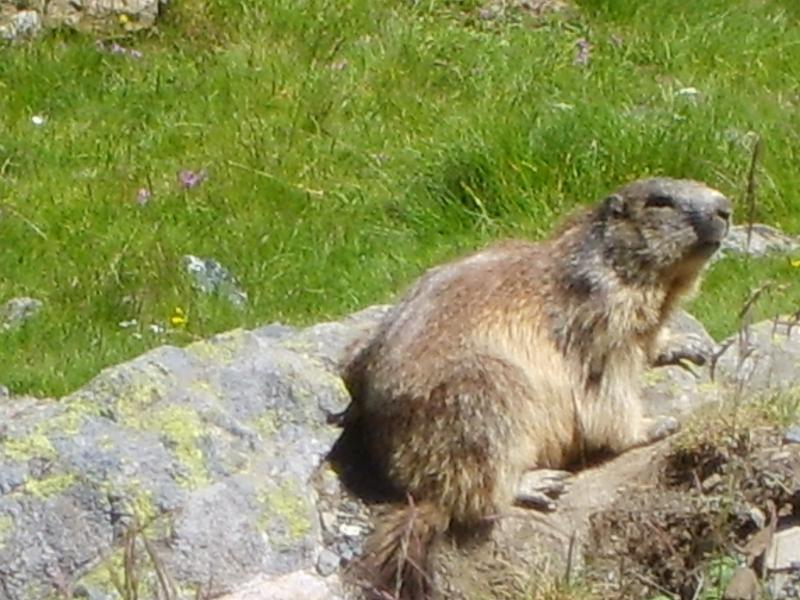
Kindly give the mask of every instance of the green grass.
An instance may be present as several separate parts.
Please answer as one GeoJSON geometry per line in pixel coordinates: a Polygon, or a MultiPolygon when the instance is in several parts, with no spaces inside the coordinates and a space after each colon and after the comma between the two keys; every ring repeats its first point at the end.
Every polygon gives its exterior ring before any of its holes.
{"type": "MultiPolygon", "coordinates": [[[[279,320],[299,325],[338,316],[371,303],[387,301],[427,265],[505,235],[540,237],[571,206],[596,199],[625,180],[654,173],[703,179],[737,198],[741,196],[750,154],[744,133],[756,130],[766,145],[759,171],[758,219],[800,231],[799,158],[800,11],[795,0],[581,1],[570,16],[534,23],[523,17],[490,23],[476,18],[476,2],[369,0],[189,0],[171,3],[158,31],[120,41],[145,53],[141,61],[97,51],[93,38],[64,33],[0,51],[0,300],[27,294],[43,299],[45,310],[18,331],[0,334],[0,381],[19,393],[60,394],[81,384],[102,368],[165,341],[177,343],[225,329],[279,320]],[[251,301],[243,312],[193,291],[179,264],[181,255],[213,256],[238,276],[251,301]],[[161,336],[148,333],[146,325],[167,322],[176,305],[188,312],[187,328],[161,336]],[[174,174],[181,168],[208,169],[209,179],[193,190],[180,190],[174,174]],[[583,36],[593,44],[589,66],[574,66],[575,41],[583,36]],[[142,340],[117,324],[134,317],[140,324],[142,340]],[[136,191],[151,186],[153,197],[147,206],[136,205],[136,191]],[[696,100],[675,93],[691,85],[702,93],[696,100]],[[37,113],[48,117],[42,128],[30,123],[37,113]]],[[[769,275],[799,285],[786,262],[719,263],[694,308],[718,336],[730,331],[747,289],[769,275]]],[[[789,292],[769,308],[788,310],[794,306],[789,292]]]]}

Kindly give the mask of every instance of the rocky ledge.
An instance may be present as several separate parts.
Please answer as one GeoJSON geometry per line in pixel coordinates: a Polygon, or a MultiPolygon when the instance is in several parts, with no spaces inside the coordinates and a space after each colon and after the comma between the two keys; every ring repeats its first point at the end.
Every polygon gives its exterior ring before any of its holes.
{"type": "MultiPolygon", "coordinates": [[[[105,370],[83,388],[59,400],[12,397],[0,401],[0,600],[85,597],[95,600],[138,598],[318,599],[357,598],[357,587],[345,582],[342,569],[357,555],[369,525],[368,506],[345,488],[327,458],[341,431],[327,420],[350,400],[335,367],[349,343],[375,326],[387,307],[373,307],[342,320],[301,329],[272,325],[250,331],[237,330],[182,348],[162,346],[126,363],[105,370]]],[[[597,516],[616,510],[632,486],[651,484],[670,442],[636,450],[572,477],[554,512],[515,511],[503,518],[489,542],[469,549],[442,544],[435,557],[438,586],[451,598],[514,598],[511,592],[530,589],[532,574],[579,572],[597,528],[597,516]]],[[[675,415],[684,419],[700,407],[730,397],[753,397],[765,390],[791,390],[800,384],[800,328],[779,320],[760,323],[717,345],[690,316],[682,314],[672,325],[685,336],[709,346],[712,366],[691,373],[679,367],[658,368],[649,373],[646,400],[649,413],[675,415]]],[[[783,520],[773,530],[790,529],[783,520]]]]}

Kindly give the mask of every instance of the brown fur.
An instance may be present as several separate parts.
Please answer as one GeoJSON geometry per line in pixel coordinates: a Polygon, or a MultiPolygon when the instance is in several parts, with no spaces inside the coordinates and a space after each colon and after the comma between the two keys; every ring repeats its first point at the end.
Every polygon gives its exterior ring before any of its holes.
{"type": "Polygon", "coordinates": [[[647,441],[647,426],[638,400],[641,376],[652,357],[661,327],[678,301],[695,287],[703,267],[729,228],[730,203],[719,193],[695,181],[652,179],[629,183],[601,202],[570,217],[549,240],[536,243],[520,241],[501,243],[428,271],[410,289],[344,370],[344,380],[353,397],[344,425],[361,430],[368,453],[392,483],[416,501],[382,518],[365,551],[378,586],[403,598],[427,598],[426,552],[437,535],[450,529],[478,527],[510,505],[520,473],[531,468],[563,468],[584,451],[605,449],[616,453],[647,441]]]}

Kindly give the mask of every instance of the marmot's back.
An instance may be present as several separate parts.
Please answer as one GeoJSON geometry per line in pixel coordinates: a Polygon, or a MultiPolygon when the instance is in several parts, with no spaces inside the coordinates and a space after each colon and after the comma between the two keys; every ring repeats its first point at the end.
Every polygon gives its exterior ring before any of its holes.
{"type": "Polygon", "coordinates": [[[542,303],[535,298],[546,292],[546,243],[508,242],[495,245],[473,254],[429,270],[411,287],[386,318],[375,340],[383,350],[373,356],[371,368],[396,368],[402,365],[407,368],[431,369],[434,363],[456,359],[460,353],[476,349],[484,332],[501,319],[504,325],[514,319],[530,322],[531,317],[524,314],[526,310],[535,310],[542,303]],[[424,360],[408,362],[408,356],[424,356],[424,360]]]}

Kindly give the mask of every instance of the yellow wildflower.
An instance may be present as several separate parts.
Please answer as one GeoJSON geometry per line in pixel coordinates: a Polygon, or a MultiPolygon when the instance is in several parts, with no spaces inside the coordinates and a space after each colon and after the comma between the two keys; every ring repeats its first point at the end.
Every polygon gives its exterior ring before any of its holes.
{"type": "Polygon", "coordinates": [[[790,264],[791,266],[796,268],[800,268],[800,259],[793,259],[795,260],[790,260],[790,264]]]}
{"type": "Polygon", "coordinates": [[[129,18],[128,15],[124,14],[120,14],[118,18],[119,22],[123,25],[127,24],[129,22],[129,18]]]}
{"type": "Polygon", "coordinates": [[[171,317],[170,318],[170,322],[173,327],[182,327],[186,325],[188,321],[187,316],[182,308],[176,306],[171,317]]]}

